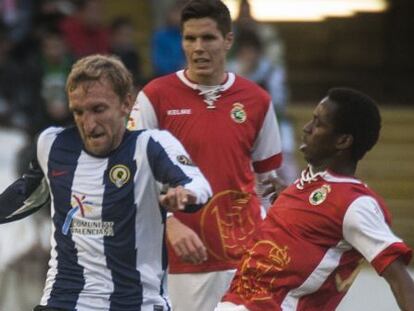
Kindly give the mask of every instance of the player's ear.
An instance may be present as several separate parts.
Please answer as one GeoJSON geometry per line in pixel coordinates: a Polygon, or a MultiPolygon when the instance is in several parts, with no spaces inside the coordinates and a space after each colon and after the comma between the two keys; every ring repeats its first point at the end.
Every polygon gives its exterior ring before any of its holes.
{"type": "Polygon", "coordinates": [[[351,148],[354,139],[352,135],[350,134],[342,134],[338,136],[336,144],[337,149],[342,150],[348,149],[351,148]]]}
{"type": "Polygon", "coordinates": [[[132,109],[134,102],[133,97],[131,93],[128,93],[124,100],[123,99],[122,106],[122,110],[125,115],[129,115],[132,109]]]}
{"type": "Polygon", "coordinates": [[[224,38],[225,42],[225,47],[227,51],[230,50],[233,44],[234,40],[234,33],[232,32],[228,32],[225,36],[224,38]]]}

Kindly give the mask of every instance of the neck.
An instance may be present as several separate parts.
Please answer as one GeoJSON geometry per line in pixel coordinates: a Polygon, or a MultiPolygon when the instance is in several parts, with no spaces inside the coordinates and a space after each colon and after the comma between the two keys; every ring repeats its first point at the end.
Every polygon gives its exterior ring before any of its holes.
{"type": "Polygon", "coordinates": [[[329,170],[340,175],[350,176],[354,176],[357,167],[357,163],[352,161],[344,161],[343,159],[339,161],[332,160],[330,163],[316,164],[317,165],[311,164],[314,173],[320,172],[322,171],[329,170]]]}
{"type": "Polygon", "coordinates": [[[216,74],[208,76],[201,75],[198,75],[187,69],[185,73],[189,80],[195,83],[208,86],[213,86],[222,84],[226,81],[227,77],[227,72],[214,73],[216,74]]]}

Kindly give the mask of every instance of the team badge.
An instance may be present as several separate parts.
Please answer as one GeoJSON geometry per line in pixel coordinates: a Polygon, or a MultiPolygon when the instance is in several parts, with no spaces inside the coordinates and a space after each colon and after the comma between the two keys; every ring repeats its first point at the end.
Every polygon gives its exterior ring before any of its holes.
{"type": "Polygon", "coordinates": [[[331,187],[328,185],[323,185],[322,187],[315,190],[310,194],[309,200],[310,204],[314,205],[318,205],[324,202],[328,194],[331,190],[331,187]]]}
{"type": "Polygon", "coordinates": [[[109,173],[109,176],[112,183],[113,183],[119,188],[121,187],[129,181],[130,177],[130,172],[128,168],[124,165],[119,164],[112,167],[109,173]]]}
{"type": "Polygon", "coordinates": [[[240,103],[235,103],[234,102],[233,107],[230,113],[232,120],[237,123],[242,123],[246,121],[247,117],[246,111],[244,109],[244,105],[240,103]]]}
{"type": "Polygon", "coordinates": [[[191,166],[195,166],[195,165],[190,158],[184,155],[178,155],[177,158],[176,158],[179,163],[183,165],[191,166]]]}

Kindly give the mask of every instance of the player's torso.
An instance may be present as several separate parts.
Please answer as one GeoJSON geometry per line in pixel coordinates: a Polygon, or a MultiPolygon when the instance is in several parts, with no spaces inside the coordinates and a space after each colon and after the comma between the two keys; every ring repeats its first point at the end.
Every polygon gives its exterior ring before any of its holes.
{"type": "Polygon", "coordinates": [[[173,252],[169,252],[170,258],[170,271],[179,272],[211,271],[234,268],[236,262],[244,252],[244,245],[260,220],[260,204],[254,190],[254,178],[251,155],[257,137],[262,127],[269,105],[264,99],[263,94],[256,93],[257,87],[250,89],[236,79],[232,86],[219,93],[220,97],[213,104],[214,108],[208,108],[204,96],[199,94],[201,90],[196,90],[183,83],[178,77],[172,77],[157,89],[156,99],[149,97],[155,109],[160,128],[168,130],[181,141],[193,160],[199,167],[210,183],[213,190],[213,197],[207,205],[195,214],[178,214],[179,219],[196,231],[208,249],[209,260],[203,264],[196,266],[180,262],[173,252]]]}
{"type": "MultiPolygon", "coordinates": [[[[105,158],[97,158],[88,154],[76,145],[81,143],[78,136],[71,134],[71,140],[64,136],[69,132],[65,130],[54,139],[47,156],[47,176],[52,197],[53,239],[50,265],[44,295],[42,302],[57,307],[75,306],[80,310],[91,308],[91,303],[98,310],[110,307],[123,310],[132,306],[143,306],[143,283],[148,282],[159,284],[163,270],[161,260],[163,233],[163,225],[161,213],[156,207],[154,183],[145,160],[137,161],[136,154],[137,133],[131,133],[126,136],[118,149],[105,158]],[[140,268],[151,262],[154,269],[150,271],[140,268]],[[144,203],[145,191],[149,193],[149,202],[144,203]],[[63,292],[60,296],[55,296],[55,290],[63,292]],[[156,254],[157,258],[148,258],[150,254],[156,254]],[[143,237],[144,231],[149,236],[143,237]]],[[[144,298],[157,300],[161,298],[158,292],[147,291],[144,298]]]]}
{"type": "Polygon", "coordinates": [[[199,95],[199,90],[191,89],[177,78],[172,84],[162,89],[165,94],[157,105],[156,111],[160,128],[168,130],[181,141],[192,158],[209,180],[214,192],[230,189],[235,189],[251,182],[252,177],[251,166],[251,153],[256,139],[263,123],[264,118],[267,111],[268,103],[258,100],[253,91],[244,90],[238,87],[237,79],[232,87],[220,93],[220,97],[214,102],[214,108],[208,108],[203,95],[199,95]]]}
{"type": "Polygon", "coordinates": [[[233,283],[233,292],[237,292],[242,298],[252,302],[252,310],[256,310],[257,306],[266,307],[282,306],[289,310],[302,310],[301,306],[306,305],[305,310],[319,310],[324,304],[327,309],[332,310],[328,303],[337,304],[351,284],[356,275],[354,271],[360,263],[361,255],[354,250],[351,245],[344,240],[342,229],[344,215],[349,204],[358,196],[367,193],[363,184],[330,183],[320,179],[300,188],[293,185],[283,192],[272,207],[258,234],[254,236],[248,255],[244,259],[241,266],[241,271],[246,277],[239,275],[237,281],[233,283]]]}

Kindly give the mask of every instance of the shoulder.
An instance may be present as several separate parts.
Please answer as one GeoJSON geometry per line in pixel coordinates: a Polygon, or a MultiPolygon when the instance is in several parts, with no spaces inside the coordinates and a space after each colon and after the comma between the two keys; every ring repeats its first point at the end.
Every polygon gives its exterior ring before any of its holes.
{"type": "Polygon", "coordinates": [[[37,141],[37,156],[40,162],[44,165],[51,154],[59,158],[63,156],[62,154],[77,153],[83,148],[83,144],[76,128],[76,127],[65,128],[61,127],[50,127],[41,132],[37,141]]]}
{"type": "Polygon", "coordinates": [[[53,140],[61,133],[66,129],[62,127],[49,127],[41,132],[39,135],[38,140],[38,145],[41,145],[53,140]]]}
{"type": "Polygon", "coordinates": [[[238,90],[242,90],[245,92],[249,92],[254,95],[257,96],[267,102],[270,102],[271,98],[268,92],[261,87],[255,83],[243,77],[236,74],[235,77],[235,81],[233,87],[238,90]]]}
{"type": "Polygon", "coordinates": [[[367,214],[381,214],[388,224],[391,220],[390,214],[383,199],[366,185],[366,184],[355,178],[340,177],[331,175],[327,178],[331,181],[329,184],[332,188],[333,199],[345,215],[353,215],[359,217],[367,214]]]}
{"type": "Polygon", "coordinates": [[[147,84],[144,86],[143,90],[145,94],[150,95],[154,95],[158,93],[159,92],[164,92],[166,87],[167,88],[171,87],[179,83],[179,80],[175,72],[167,75],[156,78],[152,80],[147,84]]]}
{"type": "Polygon", "coordinates": [[[177,140],[170,132],[166,130],[152,129],[142,130],[141,133],[142,137],[149,138],[147,139],[152,139],[155,141],[159,142],[163,142],[176,141],[177,140]]]}
{"type": "Polygon", "coordinates": [[[77,129],[75,126],[72,126],[67,128],[61,127],[50,127],[41,132],[38,139],[38,145],[40,148],[43,144],[52,143],[58,139],[61,144],[67,147],[73,146],[77,149],[82,146],[82,142],[77,129]]]}

